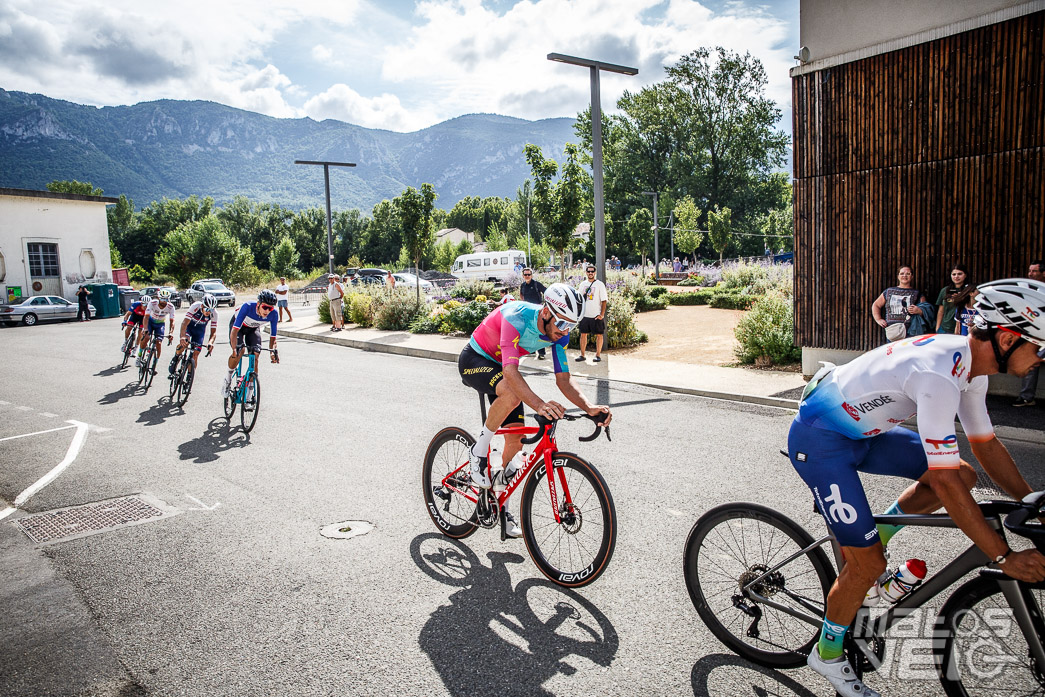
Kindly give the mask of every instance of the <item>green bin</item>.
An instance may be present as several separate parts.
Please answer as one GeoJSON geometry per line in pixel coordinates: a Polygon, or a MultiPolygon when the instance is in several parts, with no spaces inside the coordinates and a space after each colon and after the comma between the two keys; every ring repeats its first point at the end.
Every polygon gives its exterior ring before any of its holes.
{"type": "Polygon", "coordinates": [[[92,284],[86,286],[90,293],[90,300],[96,311],[95,318],[105,318],[118,317],[121,313],[120,308],[119,289],[116,284],[92,284]]]}

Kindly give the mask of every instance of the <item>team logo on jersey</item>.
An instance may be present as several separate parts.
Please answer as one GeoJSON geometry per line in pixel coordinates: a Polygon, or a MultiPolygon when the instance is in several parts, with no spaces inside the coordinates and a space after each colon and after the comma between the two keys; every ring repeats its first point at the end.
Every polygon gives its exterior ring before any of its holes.
{"type": "Polygon", "coordinates": [[[962,355],[960,351],[958,351],[953,354],[953,359],[952,376],[957,377],[961,377],[964,373],[966,368],[965,367],[962,360],[962,355]]]}
{"type": "Polygon", "coordinates": [[[854,407],[850,405],[846,402],[843,402],[842,405],[843,409],[856,421],[860,421],[859,413],[854,407]]]}
{"type": "Polygon", "coordinates": [[[860,414],[867,414],[876,409],[894,401],[889,395],[881,395],[868,401],[853,405],[843,401],[842,407],[855,421],[860,421],[860,414]]]}
{"type": "Polygon", "coordinates": [[[931,343],[935,340],[935,335],[927,335],[913,341],[912,344],[914,346],[922,346],[931,343]]]}
{"type": "Polygon", "coordinates": [[[876,429],[866,432],[863,433],[864,436],[873,436],[877,435],[881,433],[881,429],[876,429]]]}
{"type": "Polygon", "coordinates": [[[925,438],[925,442],[940,452],[935,454],[952,453],[957,447],[957,439],[955,433],[942,439],[937,439],[925,438]]]}

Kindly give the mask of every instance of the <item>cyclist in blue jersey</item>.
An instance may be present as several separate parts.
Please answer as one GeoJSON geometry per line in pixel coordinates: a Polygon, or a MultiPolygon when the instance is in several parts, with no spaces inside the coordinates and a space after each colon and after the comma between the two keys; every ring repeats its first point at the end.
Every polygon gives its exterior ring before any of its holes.
{"type": "Polygon", "coordinates": [[[188,347],[193,346],[192,359],[194,368],[198,368],[198,355],[203,344],[204,333],[209,324],[210,332],[208,343],[208,353],[213,348],[217,331],[217,298],[213,295],[208,293],[203,296],[202,300],[192,304],[189,308],[180,328],[180,334],[181,338],[175,354],[169,365],[169,372],[172,377],[179,357],[188,347]]]}
{"type": "MultiPolygon", "coordinates": [[[[519,371],[520,358],[543,348],[551,350],[557,387],[568,400],[591,416],[605,413],[604,426],[610,423],[612,416],[609,406],[592,404],[583,395],[570,375],[565,352],[570,333],[583,315],[584,299],[574,288],[562,283],[555,283],[546,289],[543,306],[522,302],[513,302],[498,306],[477,328],[459,358],[459,371],[465,383],[487,396],[491,403],[487,417],[470,452],[470,475],[477,486],[490,489],[491,482],[487,474],[487,455],[494,433],[504,424],[523,424],[523,403],[545,418],[558,419],[566,412],[562,405],[554,401],[545,401],[532,391],[519,371]]],[[[503,460],[507,468],[521,448],[521,435],[505,436],[503,460]]],[[[502,474],[509,481],[515,471],[507,469],[502,474]]]]}
{"type": "MultiPolygon", "coordinates": [[[[275,350],[278,316],[275,310],[277,299],[274,291],[266,289],[259,293],[256,302],[243,304],[233,319],[230,328],[230,342],[232,352],[228,360],[228,373],[224,381],[221,392],[223,398],[229,395],[231,381],[240,360],[248,348],[253,353],[261,353],[261,326],[268,322],[270,329],[269,348],[275,350]]],[[[277,354],[271,353],[271,362],[278,363],[277,354]]],[[[260,364],[255,362],[255,370],[260,370],[260,364]]]]}
{"type": "Polygon", "coordinates": [[[980,286],[977,301],[978,318],[969,335],[924,335],[884,345],[842,366],[825,365],[808,384],[789,434],[788,449],[793,466],[814,494],[819,510],[842,548],[845,563],[829,593],[821,636],[808,657],[808,665],[825,677],[839,693],[856,697],[875,697],[879,694],[858,680],[843,651],[843,638],[870,590],[886,570],[885,546],[902,526],[876,525],[859,477],[860,472],[903,477],[914,481],[885,514],[928,514],[942,507],[989,560],[1010,576],[1029,583],[1045,580],[1045,557],[1035,549],[1014,552],[988,524],[969,491],[978,479],[974,468],[960,457],[954,421],[959,418],[974,454],[988,475],[1011,496],[1021,499],[1032,491],[1004,446],[996,437],[984,404],[990,374],[1009,372],[1021,377],[1041,363],[1045,345],[1045,284],[1027,279],[1005,279],[980,286]],[[896,427],[916,414],[918,418],[917,432],[896,427]]]}

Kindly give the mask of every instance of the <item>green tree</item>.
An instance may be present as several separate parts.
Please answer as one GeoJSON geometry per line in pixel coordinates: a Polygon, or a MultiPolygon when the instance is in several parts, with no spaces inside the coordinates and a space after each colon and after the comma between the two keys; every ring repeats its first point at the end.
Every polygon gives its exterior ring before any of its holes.
{"type": "Polygon", "coordinates": [[[642,274],[645,277],[645,268],[647,256],[652,250],[653,238],[653,216],[648,208],[638,208],[626,222],[627,236],[631,243],[631,250],[641,258],[642,274]]]}
{"type": "MultiPolygon", "coordinates": [[[[552,182],[558,171],[558,164],[553,160],[544,157],[539,147],[528,143],[524,148],[524,154],[527,162],[530,166],[533,179],[533,202],[531,208],[533,217],[541,222],[545,231],[545,240],[563,258],[566,250],[573,244],[573,234],[581,218],[581,182],[583,171],[577,160],[578,154],[577,146],[567,142],[564,149],[566,159],[558,182],[552,182]]],[[[565,263],[560,268],[560,278],[565,278],[565,263]]]]}
{"type": "Polygon", "coordinates": [[[402,229],[394,206],[391,201],[386,199],[375,205],[363,239],[362,257],[376,263],[387,263],[397,259],[402,246],[402,229]]]}
{"type": "Polygon", "coordinates": [[[183,200],[164,198],[161,202],[154,201],[140,211],[136,217],[137,223],[128,231],[119,247],[124,262],[128,264],[136,264],[152,269],[157,252],[163,245],[168,234],[184,223],[198,221],[210,216],[214,202],[209,196],[201,200],[195,195],[183,200]]]}
{"type": "MultiPolygon", "coordinates": [[[[432,213],[437,196],[432,185],[424,182],[419,191],[410,186],[396,199],[395,206],[402,229],[403,248],[408,251],[416,273],[420,273],[422,256],[429,252],[435,238],[435,231],[432,225],[432,213]]],[[[420,285],[416,284],[417,299],[420,304],[420,285]]]]}
{"type": "Polygon", "coordinates": [[[357,208],[351,210],[334,212],[332,216],[332,224],[334,239],[334,246],[335,266],[347,266],[349,258],[362,254],[364,237],[368,221],[357,208]]]}
{"type": "Polygon", "coordinates": [[[723,260],[725,251],[733,240],[732,227],[732,211],[728,208],[721,209],[717,207],[708,212],[708,238],[714,250],[719,253],[720,265],[723,260]]]}
{"type": "Polygon", "coordinates": [[[509,244],[507,236],[501,231],[498,225],[492,224],[488,230],[486,241],[486,251],[504,251],[509,249],[509,244]]]}
{"type": "Polygon", "coordinates": [[[684,253],[694,255],[694,263],[696,263],[696,251],[705,237],[700,227],[701,212],[692,198],[687,196],[674,207],[675,224],[674,237],[675,246],[684,253]]]}
{"type": "MultiPolygon", "coordinates": [[[[455,260],[460,254],[458,247],[449,239],[445,239],[436,245],[433,256],[433,267],[437,270],[445,273],[450,271],[455,260]]],[[[472,253],[470,244],[467,253],[472,253]]]]}
{"type": "Polygon", "coordinates": [[[132,200],[121,194],[117,203],[113,206],[107,206],[106,211],[107,223],[113,267],[120,268],[124,266],[123,257],[121,250],[131,231],[137,224],[136,217],[132,200]]]}
{"type": "Polygon", "coordinates": [[[289,278],[295,278],[300,275],[297,266],[300,257],[293,242],[288,235],[281,239],[273,249],[270,255],[270,262],[269,269],[277,276],[285,276],[289,278]]]}
{"type": "Polygon", "coordinates": [[[290,236],[300,257],[299,265],[304,269],[328,268],[329,264],[328,253],[326,216],[325,211],[313,206],[298,212],[291,223],[290,228],[290,236]]]}
{"type": "Polygon", "coordinates": [[[81,182],[74,180],[70,181],[66,180],[56,180],[45,185],[48,191],[56,193],[63,193],[101,197],[104,190],[96,188],[89,182],[81,182]]]}
{"type": "Polygon", "coordinates": [[[202,219],[184,223],[166,236],[164,246],[155,254],[155,267],[158,273],[173,277],[180,286],[188,286],[194,277],[203,276],[220,277],[230,283],[236,284],[251,276],[255,271],[252,254],[225,230],[216,216],[210,215],[202,219]]]}

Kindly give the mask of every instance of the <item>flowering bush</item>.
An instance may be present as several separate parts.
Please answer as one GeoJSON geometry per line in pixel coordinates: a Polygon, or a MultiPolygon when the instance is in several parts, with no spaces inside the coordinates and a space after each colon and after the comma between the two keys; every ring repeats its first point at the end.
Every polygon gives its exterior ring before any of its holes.
{"type": "Polygon", "coordinates": [[[462,332],[470,335],[489,313],[490,309],[487,303],[477,300],[452,308],[440,315],[441,322],[439,331],[445,334],[450,334],[456,332],[462,332]]]}
{"type": "Polygon", "coordinates": [[[348,317],[351,322],[361,327],[369,327],[373,326],[374,320],[374,298],[368,294],[354,292],[347,296],[348,304],[348,317]]]}
{"type": "Polygon", "coordinates": [[[417,316],[426,314],[424,303],[418,304],[414,293],[396,291],[386,295],[374,304],[373,315],[374,326],[379,329],[400,331],[408,329],[417,316]]]}
{"type": "Polygon", "coordinates": [[[794,323],[792,301],[782,293],[773,292],[758,300],[742,318],[734,330],[739,345],[735,352],[739,360],[743,363],[766,362],[780,364],[795,362],[801,358],[801,350],[793,344],[794,323]]]}
{"type": "Polygon", "coordinates": [[[470,280],[457,283],[451,290],[454,296],[468,300],[474,300],[477,296],[482,295],[488,297],[492,295],[494,291],[494,285],[492,282],[480,280],[470,280]]]}

